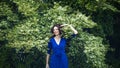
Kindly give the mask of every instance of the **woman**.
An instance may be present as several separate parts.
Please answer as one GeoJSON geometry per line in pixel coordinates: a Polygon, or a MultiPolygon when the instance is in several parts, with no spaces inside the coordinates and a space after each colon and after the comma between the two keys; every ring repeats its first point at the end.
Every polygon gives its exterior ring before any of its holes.
{"type": "Polygon", "coordinates": [[[61,27],[69,26],[70,28],[74,33],[72,36],[72,37],[76,35],[77,34],[78,34],[77,30],[76,30],[70,25],[66,24],[60,25],[61,24],[57,24],[53,26],[51,30],[52,34],[53,32],[53,37],[51,37],[49,42],[48,43],[48,53],[46,59],[46,68],[68,68],[68,61],[67,57],[65,53],[65,47],[68,40],[69,40],[71,39],[66,39],[62,37],[61,38],[62,30],[61,32],[61,27]],[[49,58],[50,60],[50,65],[49,62],[49,58]],[[52,50],[52,55],[51,53],[52,50]]]}

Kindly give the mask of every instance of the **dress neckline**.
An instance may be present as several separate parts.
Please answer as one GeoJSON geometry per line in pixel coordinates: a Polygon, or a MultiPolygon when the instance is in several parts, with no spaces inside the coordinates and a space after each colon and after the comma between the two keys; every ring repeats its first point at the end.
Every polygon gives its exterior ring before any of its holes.
{"type": "Polygon", "coordinates": [[[60,46],[61,40],[63,38],[60,39],[59,44],[57,43],[54,37],[53,38],[53,39],[56,45],[59,46],[60,46]]]}

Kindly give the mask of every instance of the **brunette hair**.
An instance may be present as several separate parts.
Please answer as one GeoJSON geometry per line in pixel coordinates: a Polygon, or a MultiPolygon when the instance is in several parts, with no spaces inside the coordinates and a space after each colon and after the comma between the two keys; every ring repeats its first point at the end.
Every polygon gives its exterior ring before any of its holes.
{"type": "Polygon", "coordinates": [[[51,29],[51,33],[53,33],[54,29],[54,27],[57,27],[61,35],[63,31],[60,29],[62,28],[61,24],[57,24],[53,25],[53,27],[51,29]]]}

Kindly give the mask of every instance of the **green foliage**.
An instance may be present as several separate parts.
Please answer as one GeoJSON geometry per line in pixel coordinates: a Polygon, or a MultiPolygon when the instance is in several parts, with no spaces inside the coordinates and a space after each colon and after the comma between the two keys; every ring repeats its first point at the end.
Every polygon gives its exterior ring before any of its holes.
{"type": "Polygon", "coordinates": [[[71,8],[67,6],[63,7],[58,5],[57,3],[53,8],[54,9],[47,10],[47,12],[43,12],[48,14],[44,14],[44,17],[48,17],[46,18],[52,23],[65,23],[79,25],[79,28],[91,28],[97,24],[93,23],[93,21],[88,18],[90,17],[87,17],[78,11],[75,12],[71,14],[71,8]]]}
{"type": "Polygon", "coordinates": [[[96,37],[88,33],[84,32],[82,32],[80,38],[76,38],[76,40],[75,38],[76,42],[71,42],[71,45],[73,46],[69,47],[69,51],[71,51],[67,54],[69,55],[71,60],[69,61],[72,63],[76,63],[76,66],[75,64],[71,64],[71,66],[69,67],[76,68],[74,67],[78,68],[82,66],[84,68],[107,68],[107,66],[104,61],[105,59],[105,55],[107,51],[107,46],[103,45],[102,42],[102,38],[98,37],[96,37]],[[77,58],[78,57],[80,58],[77,58]]]}
{"type": "MultiPolygon", "coordinates": [[[[68,1],[64,0],[60,2],[61,5],[58,4],[59,1],[52,0],[47,3],[47,1],[41,0],[8,0],[10,1],[5,0],[0,2],[0,53],[0,68],[44,68],[45,66],[45,61],[47,49],[47,43],[49,39],[51,36],[50,29],[53,25],[58,23],[61,24],[71,24],[77,29],[79,33],[76,38],[72,39],[74,40],[69,43],[70,46],[66,48],[69,59],[70,68],[106,68],[110,67],[105,62],[105,57],[106,53],[108,50],[108,44],[104,44],[103,41],[104,41],[105,33],[106,31],[106,35],[113,35],[111,34],[113,33],[111,29],[113,25],[108,23],[110,21],[103,21],[103,16],[110,17],[109,16],[109,14],[105,15],[104,16],[104,12],[99,10],[106,10],[106,8],[115,11],[117,11],[117,9],[111,5],[107,4],[105,0],[99,1],[101,0],[94,0],[90,1],[86,0],[78,0],[75,2],[74,0],[70,1],[68,1]],[[89,10],[88,15],[90,12],[91,16],[87,16],[81,12],[87,13],[88,12],[84,10],[89,10]],[[83,30],[85,29],[93,29],[90,31],[94,33],[92,34],[91,34],[86,31],[83,30]],[[110,26],[108,29],[107,26],[103,23],[106,22],[110,26]],[[92,15],[95,11],[98,16],[92,15]],[[53,2],[54,2],[53,6],[52,8],[50,2],[53,2]],[[91,19],[95,19],[96,23],[91,20],[91,19]],[[101,27],[101,23],[102,21],[103,25],[101,27]],[[73,10],[74,9],[78,9],[77,11],[73,10]],[[70,4],[67,7],[66,4],[70,4]],[[100,18],[95,18],[95,17],[99,17],[100,18]],[[80,5],[82,6],[77,6],[80,5]]],[[[63,29],[65,33],[65,37],[67,37],[72,34],[68,27],[63,28],[63,29]]],[[[112,23],[112,17],[111,17],[109,18],[108,18],[111,22],[112,23]]]]}
{"type": "Polygon", "coordinates": [[[41,65],[45,65],[45,61],[44,63],[46,50],[45,45],[46,42],[44,41],[48,39],[43,37],[45,37],[44,35],[42,38],[42,33],[39,29],[41,28],[41,26],[43,27],[43,25],[39,26],[40,23],[38,22],[40,17],[39,14],[38,9],[39,7],[42,8],[42,2],[38,0],[31,0],[30,2],[26,1],[25,0],[23,4],[23,0],[21,1],[15,0],[13,1],[9,1],[10,4],[9,5],[6,1],[0,2],[0,21],[0,44],[1,48],[0,57],[0,68],[39,68],[37,67],[42,68],[43,66],[41,65]],[[19,10],[12,9],[12,7],[14,7],[19,10]],[[37,1],[37,5],[36,3],[37,1]]]}
{"type": "MultiPolygon", "coordinates": [[[[90,34],[83,31],[82,29],[85,28],[93,28],[94,26],[98,26],[88,17],[87,17],[78,11],[73,13],[69,12],[71,11],[71,8],[67,6],[63,7],[58,4],[55,3],[55,6],[53,8],[46,11],[42,18],[46,19],[44,21],[47,23],[51,22],[51,24],[59,23],[62,24],[66,23],[69,24],[73,24],[76,28],[80,34],[79,34],[77,38],[76,39],[80,42],[73,42],[71,43],[71,47],[68,48],[70,52],[68,52],[68,54],[70,61],[70,67],[73,68],[78,68],[82,66],[84,68],[98,68],[96,67],[102,68],[106,68],[107,66],[104,61],[105,59],[105,54],[107,50],[106,48],[107,48],[106,46],[102,44],[102,38],[98,37],[96,37],[90,34]],[[76,64],[73,64],[73,60],[74,62],[76,64]],[[85,63],[80,63],[81,61],[85,63]],[[48,19],[49,21],[46,20],[48,19]],[[80,57],[82,58],[77,58],[80,57]],[[83,40],[83,44],[82,42],[83,40]],[[81,56],[82,55],[84,56],[81,56]]],[[[67,32],[67,27],[63,30],[66,32],[67,32]]],[[[68,31],[67,36],[71,34],[71,32],[69,33],[68,31]]]]}
{"type": "Polygon", "coordinates": [[[27,0],[23,1],[25,0],[18,1],[20,0],[16,0],[12,1],[15,2],[18,6],[18,10],[20,13],[21,11],[23,15],[24,14],[26,16],[32,16],[37,14],[37,10],[39,7],[42,1],[40,0],[27,0]]]}
{"type": "Polygon", "coordinates": [[[109,3],[112,2],[118,2],[119,4],[119,1],[117,0],[112,1],[114,0],[59,0],[61,1],[57,0],[50,0],[50,2],[58,2],[63,5],[68,5],[72,7],[73,9],[77,9],[78,11],[78,9],[82,11],[80,12],[86,12],[87,14],[88,11],[92,11],[93,12],[99,10],[99,11],[102,10],[100,11],[105,10],[111,10],[115,12],[120,12],[120,10],[116,8],[116,7],[109,3]],[[87,13],[86,11],[87,9],[87,13]]]}

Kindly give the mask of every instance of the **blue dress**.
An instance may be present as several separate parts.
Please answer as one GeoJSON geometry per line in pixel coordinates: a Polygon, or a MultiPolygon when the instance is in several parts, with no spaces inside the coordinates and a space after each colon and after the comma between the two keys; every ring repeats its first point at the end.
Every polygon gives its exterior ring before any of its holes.
{"type": "Polygon", "coordinates": [[[59,44],[56,43],[56,42],[54,38],[55,37],[50,38],[50,41],[48,43],[48,54],[51,54],[50,57],[50,65],[49,63],[50,68],[68,68],[68,61],[65,51],[66,43],[72,39],[70,38],[77,36],[74,34],[72,35],[71,36],[71,37],[67,39],[63,38],[62,37],[59,44]],[[53,53],[51,53],[51,52],[52,52],[53,53]]]}

